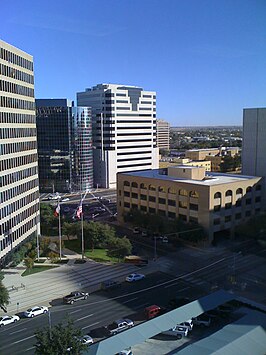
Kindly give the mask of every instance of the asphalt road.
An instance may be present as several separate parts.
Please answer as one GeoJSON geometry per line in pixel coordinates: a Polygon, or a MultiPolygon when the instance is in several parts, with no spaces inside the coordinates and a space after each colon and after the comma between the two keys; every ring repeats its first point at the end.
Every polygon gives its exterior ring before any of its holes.
{"type": "MultiPolygon", "coordinates": [[[[83,330],[84,334],[89,334],[96,340],[101,338],[106,335],[103,327],[117,319],[125,317],[131,318],[137,322],[144,320],[143,310],[147,306],[155,303],[160,305],[165,306],[171,298],[175,295],[195,297],[202,295],[202,290],[194,286],[189,286],[181,280],[177,282],[170,288],[165,288],[165,286],[171,284],[172,277],[162,273],[155,273],[147,276],[145,280],[133,283],[123,283],[120,289],[107,292],[100,291],[90,295],[89,299],[85,301],[79,301],[73,305],[65,305],[61,303],[50,308],[50,317],[52,325],[62,322],[65,323],[67,315],[73,320],[75,325],[83,330]]],[[[30,354],[34,354],[34,333],[38,328],[42,328],[49,325],[49,318],[47,314],[30,319],[22,319],[17,323],[0,328],[0,354],[10,354],[14,355],[23,353],[30,354]]]]}

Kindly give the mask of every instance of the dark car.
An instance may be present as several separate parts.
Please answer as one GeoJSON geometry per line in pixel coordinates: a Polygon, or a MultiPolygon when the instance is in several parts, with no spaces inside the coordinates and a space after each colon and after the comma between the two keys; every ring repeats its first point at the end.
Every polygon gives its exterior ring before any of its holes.
{"type": "Polygon", "coordinates": [[[102,281],[101,288],[103,290],[108,290],[115,289],[121,287],[121,284],[114,280],[107,280],[103,282],[102,281]]]}
{"type": "Polygon", "coordinates": [[[79,300],[86,300],[88,298],[89,294],[85,292],[75,291],[76,292],[72,292],[68,295],[63,298],[63,302],[69,304],[75,304],[73,303],[79,300]]]}

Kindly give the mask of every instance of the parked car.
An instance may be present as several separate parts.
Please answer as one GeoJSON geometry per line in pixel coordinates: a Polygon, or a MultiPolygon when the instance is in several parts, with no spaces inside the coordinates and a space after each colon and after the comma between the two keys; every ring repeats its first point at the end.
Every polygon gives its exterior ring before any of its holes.
{"type": "Polygon", "coordinates": [[[147,320],[151,319],[161,314],[162,312],[163,314],[163,310],[160,306],[156,305],[152,305],[147,307],[144,309],[145,316],[147,320]]]}
{"type": "Polygon", "coordinates": [[[20,320],[20,318],[18,316],[14,315],[15,316],[11,316],[5,315],[7,316],[1,316],[0,319],[0,327],[13,323],[14,323],[20,320]]]}
{"type": "Polygon", "coordinates": [[[121,287],[121,284],[118,282],[114,280],[106,280],[101,283],[101,289],[106,290],[115,289],[121,287]]]}
{"type": "Polygon", "coordinates": [[[198,325],[202,327],[209,327],[211,323],[211,318],[208,316],[204,314],[201,314],[200,316],[193,318],[192,317],[193,324],[198,325]]]}
{"type": "Polygon", "coordinates": [[[81,343],[85,345],[90,345],[94,343],[92,342],[94,342],[92,337],[88,335],[85,335],[77,339],[81,341],[79,342],[83,342],[81,343]]]}
{"type": "Polygon", "coordinates": [[[190,319],[186,321],[179,324],[178,325],[178,326],[187,327],[190,332],[193,328],[193,323],[192,319],[190,319]]]}
{"type": "Polygon", "coordinates": [[[162,334],[167,335],[174,336],[180,339],[183,337],[188,335],[188,328],[186,327],[184,327],[177,325],[174,327],[169,329],[169,330],[162,332],[162,334]]]}
{"type": "Polygon", "coordinates": [[[166,236],[162,236],[161,238],[161,242],[164,243],[168,243],[168,237],[166,236]]]}
{"type": "Polygon", "coordinates": [[[144,229],[141,233],[142,238],[143,237],[147,237],[148,236],[148,232],[145,230],[144,229]]]}
{"type": "Polygon", "coordinates": [[[116,354],[117,355],[133,355],[132,349],[130,348],[126,348],[128,349],[125,349],[116,354]]]}
{"type": "Polygon", "coordinates": [[[86,300],[88,298],[89,294],[90,293],[85,292],[75,291],[76,292],[72,292],[64,297],[63,298],[63,302],[69,304],[75,304],[73,303],[79,300],[86,300]]]}
{"type": "Polygon", "coordinates": [[[141,280],[145,278],[145,275],[141,274],[133,273],[131,274],[126,277],[126,281],[129,282],[133,282],[141,280]]]}
{"type": "Polygon", "coordinates": [[[31,318],[35,316],[43,314],[48,313],[48,307],[42,306],[36,306],[34,307],[33,307],[24,312],[23,315],[28,318],[31,318]]]}
{"type": "Polygon", "coordinates": [[[116,334],[121,332],[134,326],[134,322],[132,320],[128,319],[122,319],[115,321],[111,324],[106,327],[110,335],[116,335],[116,334]]]}
{"type": "Polygon", "coordinates": [[[70,200],[69,198],[64,198],[60,201],[65,202],[66,202],[70,200]]]}

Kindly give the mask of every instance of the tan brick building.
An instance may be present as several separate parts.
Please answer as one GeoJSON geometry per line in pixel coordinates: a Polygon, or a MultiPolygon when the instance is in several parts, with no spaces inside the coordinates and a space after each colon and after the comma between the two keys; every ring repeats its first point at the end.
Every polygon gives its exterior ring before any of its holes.
{"type": "Polygon", "coordinates": [[[160,169],[123,173],[117,174],[117,198],[118,218],[119,222],[123,223],[123,214],[135,208],[147,213],[156,214],[172,219],[179,218],[185,221],[198,223],[203,227],[207,234],[210,242],[219,237],[219,232],[224,231],[233,236],[235,226],[243,222],[255,214],[259,214],[261,210],[261,190],[260,177],[255,177],[239,175],[206,172],[204,167],[175,166],[164,169],[160,169]]]}

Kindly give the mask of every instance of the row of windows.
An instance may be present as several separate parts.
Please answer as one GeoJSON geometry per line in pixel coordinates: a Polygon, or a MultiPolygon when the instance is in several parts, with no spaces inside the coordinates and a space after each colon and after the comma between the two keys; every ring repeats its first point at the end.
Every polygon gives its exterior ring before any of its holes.
{"type": "Polygon", "coordinates": [[[6,139],[21,138],[32,137],[36,137],[36,128],[1,128],[0,131],[0,139],[6,139]]]}
{"type": "Polygon", "coordinates": [[[37,166],[33,166],[35,167],[28,168],[18,171],[2,176],[0,176],[0,187],[3,187],[19,181],[30,177],[37,174],[38,173],[38,169],[37,166]]]}
{"type": "Polygon", "coordinates": [[[120,143],[124,143],[139,142],[145,142],[149,143],[147,142],[152,141],[151,138],[146,138],[142,139],[129,139],[131,140],[127,139],[125,140],[121,139],[117,139],[117,142],[120,143]]]}
{"type": "Polygon", "coordinates": [[[29,74],[26,73],[16,69],[10,67],[3,64],[0,64],[0,75],[1,75],[25,82],[32,84],[34,84],[34,80],[33,75],[29,74]]]}
{"type": "Polygon", "coordinates": [[[139,123],[137,124],[142,123],[156,124],[156,120],[151,121],[153,120],[117,120],[117,123],[134,123],[132,124],[139,123]]]}
{"type": "MultiPolygon", "coordinates": [[[[252,204],[252,200],[251,198],[247,198],[245,201],[245,205],[250,205],[252,204]]],[[[237,199],[235,206],[237,207],[241,207],[242,205],[242,201],[240,198],[238,201],[237,199]]],[[[227,209],[231,209],[233,205],[232,205],[231,201],[230,203],[226,203],[224,208],[227,209]]],[[[221,209],[221,205],[215,205],[214,207],[214,211],[220,211],[221,209]]],[[[255,199],[255,203],[257,203],[261,202],[261,198],[260,196],[256,196],[255,199]]]]}
{"type": "MultiPolygon", "coordinates": [[[[232,221],[234,217],[235,220],[240,220],[245,217],[250,217],[252,215],[251,210],[248,210],[247,212],[246,210],[244,215],[241,213],[236,213],[233,217],[232,215],[228,215],[224,217],[224,222],[227,223],[232,221]]],[[[219,218],[215,218],[213,221],[213,225],[220,225],[221,223],[221,219],[219,218]]],[[[255,214],[259,214],[261,210],[260,208],[256,208],[255,210],[255,214]]]]}
{"type": "MultiPolygon", "coordinates": [[[[34,192],[24,197],[22,197],[22,198],[15,201],[8,206],[9,212],[8,212],[10,215],[10,211],[15,212],[13,211],[17,211],[23,208],[29,204],[34,201],[36,201],[36,192],[34,192]]],[[[3,228],[7,229],[8,227],[8,221],[2,224],[2,228],[3,228]],[[6,227],[3,227],[4,226],[6,227]]],[[[1,215],[4,213],[1,209],[1,215]]],[[[3,229],[1,231],[0,229],[0,233],[3,233],[3,229]]],[[[0,227],[1,229],[1,225],[0,223],[0,227]]]]}
{"type": "Polygon", "coordinates": [[[34,89],[30,88],[14,83],[2,80],[0,80],[0,91],[3,91],[7,92],[21,95],[25,96],[34,97],[34,89]]]}
{"type": "Polygon", "coordinates": [[[118,165],[118,168],[127,168],[131,167],[129,168],[133,167],[135,168],[137,167],[144,166],[148,167],[146,168],[149,169],[151,168],[151,164],[145,163],[141,163],[143,164],[139,164],[123,165],[118,165]]]}
{"type": "Polygon", "coordinates": [[[35,162],[37,162],[37,154],[32,154],[30,155],[29,155],[18,157],[13,158],[0,161],[0,171],[2,171],[19,167],[20,166],[21,166],[35,162]]]}
{"type": "MultiPolygon", "coordinates": [[[[1,201],[7,201],[28,191],[38,186],[38,180],[36,179],[29,181],[14,187],[4,191],[0,193],[1,197],[1,201]]],[[[8,214],[8,211],[6,211],[7,214],[3,214],[2,218],[7,216],[8,214]]]]}
{"type": "MultiPolygon", "coordinates": [[[[137,129],[142,130],[146,129],[150,130],[153,129],[153,128],[150,124],[150,126],[131,126],[127,127],[129,126],[123,127],[117,127],[117,130],[135,130],[137,129]]],[[[154,127],[154,132],[155,132],[155,128],[154,127]]],[[[136,133],[134,134],[138,134],[140,133],[136,133]]],[[[140,123],[139,121],[138,123],[140,123]]]]}
{"type": "Polygon", "coordinates": [[[6,49],[2,48],[0,48],[0,58],[5,60],[11,63],[27,69],[33,71],[33,62],[26,59],[6,49]]]}
{"type": "MultiPolygon", "coordinates": [[[[174,219],[178,218],[182,220],[187,221],[188,219],[189,222],[198,223],[198,218],[193,216],[186,217],[188,216],[181,213],[177,214],[174,212],[167,211],[159,209],[156,212],[156,209],[152,207],[142,206],[140,206],[140,210],[144,212],[148,212],[150,214],[157,214],[163,217],[167,217],[166,216],[170,219],[174,219]]],[[[135,204],[131,204],[127,202],[124,202],[124,207],[130,209],[138,209],[138,206],[135,204]]]]}
{"type": "Polygon", "coordinates": [[[25,123],[29,123],[31,124],[36,123],[35,113],[34,115],[24,114],[18,113],[0,112],[0,123],[20,123],[18,124],[25,123]]]}
{"type": "MultiPolygon", "coordinates": [[[[134,149],[135,148],[151,148],[151,144],[147,145],[135,145],[134,149]]],[[[130,146],[119,146],[117,147],[118,151],[120,149],[131,149],[133,148],[131,144],[130,146]]],[[[154,148],[157,146],[153,146],[154,148]]]]}
{"type": "MultiPolygon", "coordinates": [[[[148,136],[155,135],[155,132],[153,135],[153,132],[149,132],[145,133],[139,132],[141,133],[117,133],[118,138],[120,136],[148,136]]],[[[150,140],[150,137],[149,138],[150,140]]]]}
{"type": "MultiPolygon", "coordinates": [[[[238,188],[235,193],[237,194],[235,195],[242,195],[243,197],[244,191],[242,188],[238,188]]],[[[231,190],[227,190],[225,194],[226,198],[227,196],[231,196],[233,195],[233,191],[231,190]]],[[[222,196],[221,192],[217,192],[214,194],[214,198],[221,198],[222,196]]],[[[251,186],[248,186],[245,191],[246,194],[247,193],[251,193],[253,189],[252,188],[251,186]]],[[[261,191],[261,185],[256,185],[255,188],[256,191],[261,191]]]]}
{"type": "Polygon", "coordinates": [[[121,114],[117,113],[116,116],[119,117],[151,117],[155,118],[156,116],[156,114],[146,113],[148,114],[131,114],[133,113],[127,114],[121,114]]]}
{"type": "Polygon", "coordinates": [[[135,182],[130,183],[129,181],[124,181],[124,186],[130,186],[134,188],[147,189],[151,191],[155,191],[162,192],[166,193],[166,192],[174,194],[177,194],[181,196],[189,196],[194,198],[198,198],[199,197],[199,193],[198,192],[194,190],[192,191],[188,191],[184,189],[180,189],[178,190],[172,187],[167,188],[169,187],[161,186],[157,187],[151,184],[148,185],[144,183],[139,184],[135,182]]]}
{"type": "Polygon", "coordinates": [[[0,241],[0,251],[2,251],[7,248],[10,247],[12,248],[12,243],[26,234],[27,232],[36,227],[36,222],[34,217],[33,219],[32,219],[24,224],[18,229],[16,231],[12,232],[8,235],[6,235],[4,239],[0,241]]]}
{"type": "MultiPolygon", "coordinates": [[[[38,210],[39,206],[37,203],[30,207],[29,207],[25,210],[18,214],[17,214],[14,216],[13,217],[11,213],[9,213],[10,218],[6,222],[2,224],[2,229],[4,233],[8,233],[9,230],[29,217],[30,217],[33,215],[35,215],[38,210]]],[[[4,218],[4,215],[2,214],[1,213],[2,217],[0,218],[4,218]]]]}
{"type": "Polygon", "coordinates": [[[22,142],[14,143],[2,144],[0,147],[0,154],[2,155],[15,153],[25,151],[37,149],[37,141],[30,141],[28,142],[22,142]]]}
{"type": "Polygon", "coordinates": [[[147,157],[139,157],[131,158],[121,159],[117,159],[117,162],[131,161],[135,161],[138,160],[136,161],[145,160],[149,160],[152,158],[149,156],[147,157]]]}
{"type": "Polygon", "coordinates": [[[132,154],[136,155],[136,154],[140,155],[145,154],[150,154],[153,152],[149,151],[141,151],[139,152],[131,152],[117,153],[117,156],[132,155],[132,154]]]}
{"type": "Polygon", "coordinates": [[[35,102],[33,102],[25,100],[1,96],[0,99],[0,106],[3,107],[19,109],[31,110],[35,110],[35,102]]]}

